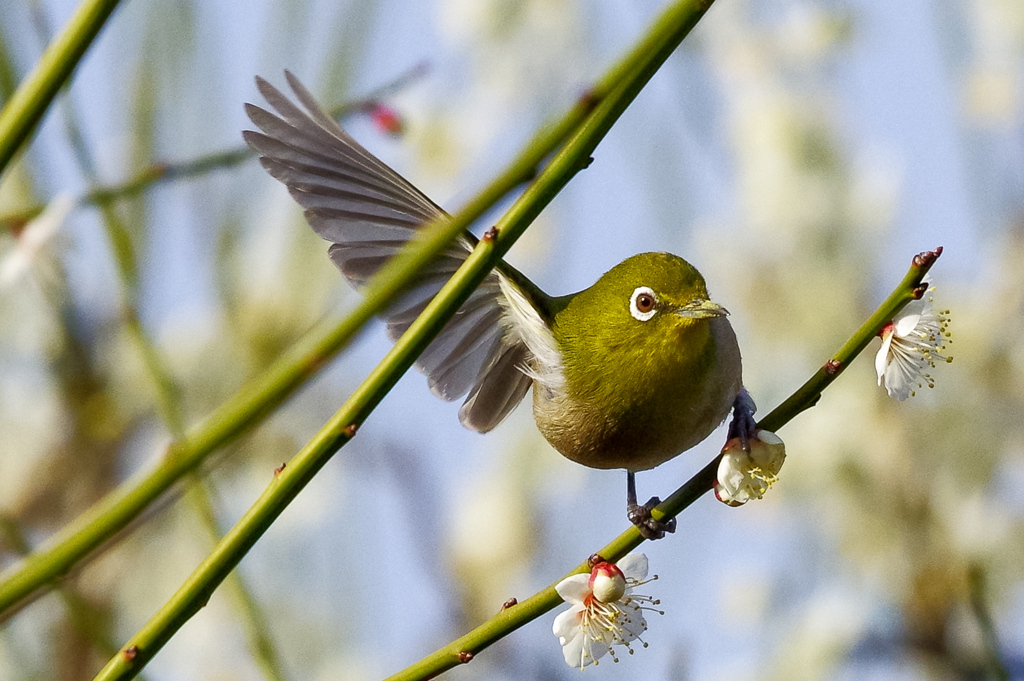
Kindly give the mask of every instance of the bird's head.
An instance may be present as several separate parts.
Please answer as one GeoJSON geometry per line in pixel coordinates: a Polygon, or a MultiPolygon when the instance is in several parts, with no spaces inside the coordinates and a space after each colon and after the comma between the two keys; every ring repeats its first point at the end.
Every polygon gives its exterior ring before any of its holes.
{"type": "Polygon", "coordinates": [[[680,257],[666,253],[643,253],[628,258],[604,274],[593,286],[571,297],[572,301],[557,319],[558,333],[568,360],[569,371],[590,371],[593,363],[604,364],[619,377],[625,372],[641,375],[647,380],[651,372],[659,371],[665,359],[672,358],[675,363],[701,360],[708,350],[712,330],[708,321],[727,315],[726,309],[709,299],[704,279],[694,267],[680,257]]]}
{"type": "Polygon", "coordinates": [[[601,315],[608,324],[628,337],[685,335],[690,330],[705,326],[700,322],[729,314],[726,309],[709,299],[704,278],[693,266],[680,257],[666,253],[643,253],[628,258],[604,274],[593,286],[593,297],[605,310],[601,315]]]}

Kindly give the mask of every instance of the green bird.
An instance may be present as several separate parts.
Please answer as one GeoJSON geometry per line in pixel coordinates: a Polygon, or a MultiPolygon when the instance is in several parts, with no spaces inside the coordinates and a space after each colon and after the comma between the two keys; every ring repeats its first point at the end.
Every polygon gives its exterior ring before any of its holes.
{"type": "MultiPolygon", "coordinates": [[[[637,504],[634,473],[656,467],[705,439],[734,410],[730,436],[745,438],[753,431],[753,404],[742,385],[740,351],[725,309],[709,299],[703,276],[685,260],[669,253],[643,253],[624,260],[583,291],[565,296],[549,296],[507,263],[501,260],[417,360],[434,394],[448,401],[466,397],[458,413],[463,426],[483,434],[497,426],[533,387],[533,409],[537,426],[549,443],[564,456],[586,466],[602,469],[624,468],[627,472],[627,515],[645,536],[657,538],[675,529],[674,519],[661,523],[650,516],[658,498],[637,504]]],[[[315,233],[331,243],[328,256],[357,290],[413,237],[420,226],[447,214],[414,186],[354,141],[318,104],[299,80],[286,70],[285,76],[302,109],[260,77],[256,86],[277,114],[247,103],[246,113],[260,130],[242,133],[268,173],[287,186],[315,233]]],[[[409,289],[382,312],[392,341],[400,337],[470,253],[477,239],[465,232],[413,281],[409,289]]]]}

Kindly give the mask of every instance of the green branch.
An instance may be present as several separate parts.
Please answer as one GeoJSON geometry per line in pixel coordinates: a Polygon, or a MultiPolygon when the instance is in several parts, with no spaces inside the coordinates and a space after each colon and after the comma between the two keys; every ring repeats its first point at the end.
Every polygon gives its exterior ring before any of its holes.
{"type": "Polygon", "coordinates": [[[969,599],[971,608],[980,629],[986,669],[989,677],[995,681],[1011,681],[1011,676],[1003,657],[994,621],[986,599],[986,575],[981,565],[971,565],[968,570],[969,599]]]}
{"type": "MultiPolygon", "coordinates": [[[[184,438],[186,425],[180,399],[180,392],[160,351],[145,332],[138,313],[138,269],[130,232],[113,205],[106,203],[100,206],[101,223],[104,227],[120,287],[121,317],[126,333],[138,352],[155,390],[158,414],[174,440],[184,438]]],[[[243,629],[253,657],[268,679],[280,681],[284,678],[281,664],[270,636],[265,617],[240,575],[232,574],[228,587],[238,611],[237,619],[243,629]]],[[[217,521],[212,495],[205,481],[196,473],[189,476],[186,496],[213,546],[221,538],[222,532],[217,521]]],[[[64,108],[67,137],[71,140],[79,170],[90,182],[95,183],[95,160],[82,134],[71,101],[64,108]]],[[[65,597],[72,616],[81,619],[81,614],[72,607],[75,601],[65,597]]],[[[114,654],[103,647],[102,654],[114,654]]]]}
{"type": "MultiPolygon", "coordinates": [[[[822,392],[906,304],[924,293],[921,281],[943,250],[939,248],[915,257],[906,277],[876,311],[823,367],[788,399],[758,423],[758,428],[778,429],[818,401],[822,392]]],[[[504,609],[484,624],[391,677],[385,681],[411,681],[431,678],[447,670],[472,660],[474,656],[498,640],[563,603],[555,588],[556,583],[569,576],[590,571],[591,565],[589,559],[547,587],[524,601],[504,609]]],[[[653,511],[655,519],[663,520],[674,517],[712,489],[716,479],[719,457],[716,457],[653,511]]],[[[645,540],[635,527],[630,527],[594,555],[608,561],[617,561],[640,545],[645,540]]]]}
{"type": "MultiPolygon", "coordinates": [[[[112,629],[109,614],[93,605],[78,591],[73,583],[69,582],[58,586],[56,590],[64,606],[68,623],[80,633],[84,639],[90,643],[97,653],[104,655],[114,655],[118,650],[118,641],[111,633],[112,629]]],[[[24,556],[29,553],[30,547],[22,527],[14,517],[0,513],[0,548],[7,546],[11,551],[24,556]]]]}
{"type": "Polygon", "coordinates": [[[13,96],[0,113],[0,176],[4,171],[19,148],[32,133],[60,89],[66,82],[86,51],[118,4],[118,0],[83,0],[55,40],[48,46],[34,69],[19,86],[13,96]]]}
{"type": "Polygon", "coordinates": [[[96,679],[131,679],[199,608],[293,499],[340,447],[349,441],[362,423],[538,214],[581,168],[585,168],[594,149],[623,111],[707,9],[709,2],[677,2],[662,14],[643,41],[635,62],[625,71],[619,84],[598,100],[590,97],[595,106],[578,130],[491,230],[477,244],[473,252],[385,357],[320,431],[287,465],[278,470],[271,485],[164,606],[151,619],[104,668],[96,679]]]}

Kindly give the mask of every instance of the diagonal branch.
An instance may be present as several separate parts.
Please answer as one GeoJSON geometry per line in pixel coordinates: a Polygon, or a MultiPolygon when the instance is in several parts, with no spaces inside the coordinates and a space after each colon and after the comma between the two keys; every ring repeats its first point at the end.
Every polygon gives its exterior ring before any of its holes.
{"type": "Polygon", "coordinates": [[[57,38],[48,46],[34,69],[19,86],[10,100],[0,113],[0,176],[4,171],[19,148],[29,138],[59,90],[64,85],[83,56],[118,4],[118,0],[82,0],[57,38]]]}
{"type": "MultiPolygon", "coordinates": [[[[773,430],[778,429],[817,402],[823,391],[905,305],[923,293],[922,280],[942,251],[941,247],[934,251],[921,253],[913,259],[912,265],[904,279],[874,313],[821,369],[789,398],[760,421],[757,427],[773,430]]],[[[590,572],[592,565],[589,559],[555,582],[522,602],[503,609],[491,619],[465,635],[390,677],[385,681],[411,681],[432,678],[442,672],[470,661],[478,653],[510,633],[563,603],[554,586],[567,576],[590,572]]],[[[719,458],[716,457],[653,511],[657,520],[673,518],[711,489],[715,481],[719,458]]],[[[594,554],[603,560],[615,562],[645,541],[635,526],[631,527],[594,554]]]]}

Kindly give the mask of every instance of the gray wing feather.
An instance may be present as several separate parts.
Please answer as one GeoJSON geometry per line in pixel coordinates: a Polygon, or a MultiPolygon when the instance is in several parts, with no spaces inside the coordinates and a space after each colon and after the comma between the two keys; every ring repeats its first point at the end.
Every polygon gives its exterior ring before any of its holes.
{"type": "Polygon", "coordinates": [[[494,356],[488,358],[475,386],[459,410],[460,421],[468,428],[481,432],[485,432],[496,426],[522,399],[534,381],[519,369],[530,359],[529,352],[525,344],[496,346],[494,356]]]}
{"type": "MultiPolygon", "coordinates": [[[[321,107],[301,83],[286,70],[286,78],[302,109],[263,79],[256,77],[257,87],[276,114],[247,103],[246,112],[260,131],[243,131],[246,142],[261,155],[260,161],[269,174],[287,186],[294,199],[304,208],[307,221],[318,235],[331,243],[329,257],[353,286],[359,288],[412,239],[421,225],[446,213],[415,187],[357,143],[321,107]]],[[[468,299],[419,358],[417,365],[427,376],[431,392],[449,401],[469,394],[459,413],[463,425],[484,433],[499,424],[522,399],[533,380],[523,372],[531,361],[530,350],[514,331],[497,273],[493,271],[468,299]]],[[[470,241],[461,237],[419,273],[407,291],[390,304],[382,316],[387,320],[389,337],[396,339],[407,329],[471,252],[470,241]]]]}

